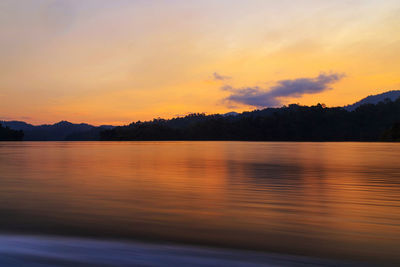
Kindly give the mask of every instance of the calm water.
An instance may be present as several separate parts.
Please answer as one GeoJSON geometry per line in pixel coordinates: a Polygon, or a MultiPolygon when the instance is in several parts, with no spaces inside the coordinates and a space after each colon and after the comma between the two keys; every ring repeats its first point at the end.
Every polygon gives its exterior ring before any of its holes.
{"type": "Polygon", "coordinates": [[[400,144],[382,143],[288,143],[246,142],[32,142],[8,143],[0,142],[0,232],[5,233],[67,235],[72,236],[94,236],[104,238],[171,242],[246,249],[338,259],[383,262],[400,262],[400,144]]]}

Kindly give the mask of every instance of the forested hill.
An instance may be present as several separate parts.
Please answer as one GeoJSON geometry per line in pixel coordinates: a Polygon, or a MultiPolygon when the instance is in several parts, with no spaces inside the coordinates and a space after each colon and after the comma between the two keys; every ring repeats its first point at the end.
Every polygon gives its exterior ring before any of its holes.
{"type": "Polygon", "coordinates": [[[399,137],[400,109],[400,98],[394,101],[387,99],[376,104],[362,104],[351,112],[342,107],[328,108],[323,105],[309,106],[291,105],[287,107],[258,110],[230,116],[216,115],[192,114],[182,118],[176,118],[168,120],[161,119],[145,122],[137,122],[126,126],[122,126],[100,132],[101,140],[240,140],[263,141],[378,141],[383,140],[394,141],[399,137]]]}
{"type": "Polygon", "coordinates": [[[24,122],[18,121],[3,121],[2,124],[14,130],[20,130],[24,132],[24,136],[23,140],[28,141],[54,141],[77,140],[99,140],[100,136],[99,135],[100,131],[114,127],[112,126],[105,126],[107,125],[97,127],[85,123],[75,124],[65,121],[61,121],[57,123],[53,124],[48,124],[35,126],[24,122]]]}
{"type": "Polygon", "coordinates": [[[23,131],[21,131],[13,130],[7,127],[3,127],[1,123],[0,125],[0,141],[18,141],[22,140],[23,136],[24,136],[23,131]]]}
{"type": "Polygon", "coordinates": [[[372,95],[366,97],[355,103],[354,104],[345,106],[345,109],[349,111],[353,111],[354,110],[358,107],[364,104],[376,104],[383,101],[388,100],[394,101],[398,98],[400,97],[400,90],[391,90],[393,91],[388,91],[380,94],[372,95]]]}

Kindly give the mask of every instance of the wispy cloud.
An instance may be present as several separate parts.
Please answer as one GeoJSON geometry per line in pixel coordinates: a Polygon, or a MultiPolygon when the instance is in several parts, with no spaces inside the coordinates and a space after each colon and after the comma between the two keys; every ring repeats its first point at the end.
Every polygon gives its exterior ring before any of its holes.
{"type": "Polygon", "coordinates": [[[259,107],[274,107],[282,105],[282,100],[287,97],[293,97],[298,98],[305,94],[314,94],[331,89],[331,85],[345,77],[345,74],[339,73],[320,73],[317,77],[309,78],[300,78],[289,80],[281,80],[277,82],[269,88],[262,88],[258,86],[251,87],[235,88],[229,85],[225,85],[220,89],[231,92],[231,95],[224,100],[229,103],[236,103],[259,107]]]}
{"type": "Polygon", "coordinates": [[[231,77],[229,76],[222,75],[216,72],[214,72],[213,75],[213,79],[216,80],[222,81],[231,79],[231,77]]]}

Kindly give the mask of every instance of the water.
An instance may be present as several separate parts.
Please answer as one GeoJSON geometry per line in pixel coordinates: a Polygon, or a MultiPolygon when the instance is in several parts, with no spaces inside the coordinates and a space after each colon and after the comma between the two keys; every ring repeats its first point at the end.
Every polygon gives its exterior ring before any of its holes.
{"type": "Polygon", "coordinates": [[[0,142],[0,230],[3,234],[64,236],[143,241],[161,244],[166,242],[213,247],[241,249],[341,260],[380,263],[400,263],[400,144],[386,143],[280,143],[256,142],[0,142]]]}

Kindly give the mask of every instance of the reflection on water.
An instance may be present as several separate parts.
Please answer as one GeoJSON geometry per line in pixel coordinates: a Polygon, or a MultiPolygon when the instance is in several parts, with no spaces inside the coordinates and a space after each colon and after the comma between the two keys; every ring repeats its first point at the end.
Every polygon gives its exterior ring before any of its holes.
{"type": "Polygon", "coordinates": [[[0,143],[0,231],[4,232],[56,234],[60,235],[89,236],[181,242],[216,246],[231,247],[344,259],[400,262],[400,145],[384,143],[285,143],[247,142],[22,142],[18,143],[0,143]]]}
{"type": "Polygon", "coordinates": [[[195,246],[163,244],[154,244],[139,242],[121,242],[76,238],[5,235],[0,237],[0,265],[10,267],[32,266],[36,267],[73,266],[96,266],[154,266],[159,267],[165,266],[216,267],[224,266],[235,267],[264,267],[279,266],[294,267],[317,266],[339,266],[343,267],[350,266],[366,266],[352,262],[311,258],[309,257],[247,251],[216,248],[204,248],[195,246]]]}

